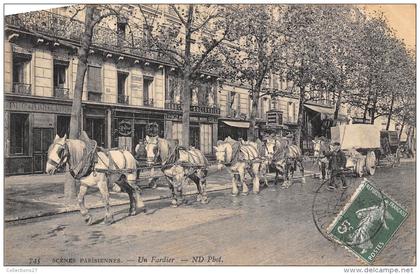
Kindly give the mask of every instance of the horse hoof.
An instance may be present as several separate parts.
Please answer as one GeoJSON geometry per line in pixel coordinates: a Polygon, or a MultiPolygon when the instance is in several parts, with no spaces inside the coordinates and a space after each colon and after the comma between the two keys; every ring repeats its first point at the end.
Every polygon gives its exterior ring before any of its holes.
{"type": "Polygon", "coordinates": [[[253,194],[258,195],[259,193],[259,191],[253,191],[253,194]]]}
{"type": "Polygon", "coordinates": [[[201,201],[202,204],[208,204],[209,202],[208,197],[203,197],[203,199],[201,201]]]}
{"type": "Polygon", "coordinates": [[[250,193],[246,192],[242,192],[241,194],[242,196],[246,196],[250,193]]]}
{"type": "Polygon", "coordinates": [[[238,194],[237,192],[235,193],[234,193],[232,191],[231,196],[235,197],[239,195],[238,194]]]}
{"type": "Polygon", "coordinates": [[[86,224],[88,225],[92,225],[93,221],[93,220],[92,216],[88,215],[85,219],[86,224]]]}
{"type": "Polygon", "coordinates": [[[137,212],[136,210],[130,210],[128,216],[134,216],[138,213],[137,212]]]}
{"type": "Polygon", "coordinates": [[[201,202],[203,199],[204,198],[200,195],[197,195],[197,199],[196,197],[197,202],[201,202]]]}

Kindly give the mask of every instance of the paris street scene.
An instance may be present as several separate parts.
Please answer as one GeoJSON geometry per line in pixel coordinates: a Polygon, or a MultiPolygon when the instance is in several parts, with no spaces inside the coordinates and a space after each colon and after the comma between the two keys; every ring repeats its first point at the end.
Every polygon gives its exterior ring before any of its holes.
{"type": "Polygon", "coordinates": [[[416,266],[416,85],[415,4],[394,5],[306,4],[187,4],[78,4],[18,13],[7,13],[4,17],[4,151],[4,265],[25,267],[58,266],[416,266]]]}

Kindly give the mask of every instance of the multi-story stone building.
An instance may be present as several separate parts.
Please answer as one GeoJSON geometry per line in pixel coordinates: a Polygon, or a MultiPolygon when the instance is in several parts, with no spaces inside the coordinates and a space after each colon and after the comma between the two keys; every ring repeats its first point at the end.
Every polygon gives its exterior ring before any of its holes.
{"type": "MultiPolygon", "coordinates": [[[[77,70],[77,53],[84,27],[83,14],[79,14],[70,20],[72,14],[68,8],[61,8],[48,11],[42,11],[6,16],[5,22],[4,61],[5,139],[5,175],[42,172],[45,166],[48,148],[56,133],[60,136],[68,135],[72,102],[77,70]]],[[[93,44],[89,53],[87,70],[82,97],[82,128],[101,146],[108,148],[118,147],[133,150],[136,144],[145,138],[146,125],[151,122],[157,122],[161,137],[178,140],[181,144],[183,125],[181,121],[182,114],[180,98],[181,90],[181,83],[175,66],[157,54],[146,53],[139,47],[127,46],[127,22],[114,17],[104,21],[94,29],[93,44]]],[[[212,155],[217,140],[227,137],[247,139],[251,104],[247,88],[239,85],[225,83],[220,89],[217,76],[210,73],[203,73],[193,88],[192,95],[190,131],[190,144],[200,149],[207,155],[212,155]]],[[[261,98],[258,111],[258,124],[267,124],[267,112],[273,111],[281,113],[282,118],[278,125],[296,126],[299,102],[293,97],[275,98],[261,98]]],[[[139,46],[148,37],[139,30],[130,33],[130,39],[135,40],[139,46]]],[[[170,9],[164,10],[165,20],[176,20],[170,9]]],[[[150,7],[144,11],[153,12],[150,7]]]]}

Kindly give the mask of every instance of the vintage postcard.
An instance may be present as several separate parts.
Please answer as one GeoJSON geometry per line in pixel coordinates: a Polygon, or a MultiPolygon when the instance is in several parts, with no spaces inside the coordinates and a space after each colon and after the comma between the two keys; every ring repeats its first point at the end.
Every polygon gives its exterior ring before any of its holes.
{"type": "Polygon", "coordinates": [[[398,273],[411,272],[416,265],[416,85],[416,4],[315,4],[245,3],[197,3],[155,4],[87,3],[47,6],[8,4],[4,5],[3,56],[4,255],[3,262],[9,273],[44,266],[268,266],[400,267],[398,273]]]}

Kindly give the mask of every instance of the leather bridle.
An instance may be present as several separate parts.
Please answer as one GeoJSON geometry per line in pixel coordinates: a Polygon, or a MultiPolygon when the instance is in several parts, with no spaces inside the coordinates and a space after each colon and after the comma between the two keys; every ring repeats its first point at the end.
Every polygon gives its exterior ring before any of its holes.
{"type": "MultiPolygon", "coordinates": [[[[57,152],[58,157],[59,156],[60,160],[61,161],[57,162],[53,160],[54,159],[48,158],[47,164],[48,163],[53,166],[56,170],[62,168],[66,163],[67,162],[69,153],[67,143],[62,144],[58,143],[54,143],[51,145],[56,145],[60,146],[61,150],[57,152]]],[[[49,152],[48,153],[49,155],[49,152]]]]}

